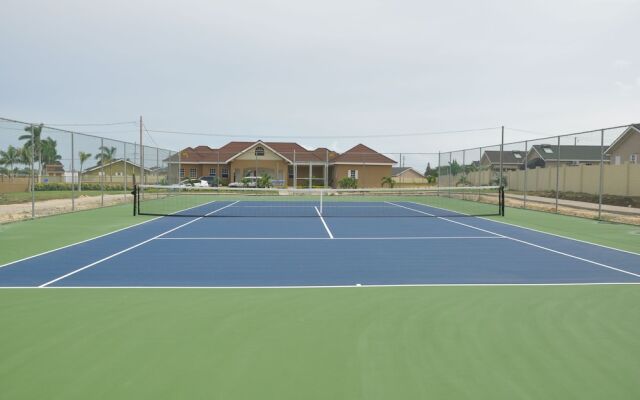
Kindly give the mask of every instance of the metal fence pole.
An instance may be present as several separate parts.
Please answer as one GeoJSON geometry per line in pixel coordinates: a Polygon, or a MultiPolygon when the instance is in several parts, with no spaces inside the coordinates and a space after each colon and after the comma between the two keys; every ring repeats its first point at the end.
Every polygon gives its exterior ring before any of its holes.
{"type": "Polygon", "coordinates": [[[293,155],[293,188],[296,189],[297,187],[297,172],[296,155],[296,151],[294,148],[293,155]]]}
{"type": "Polygon", "coordinates": [[[559,187],[560,165],[560,146],[561,140],[560,136],[558,136],[557,141],[557,153],[556,174],[556,189],[555,208],[555,212],[558,213],[559,199],[559,187]]]}
{"type": "Polygon", "coordinates": [[[325,152],[325,156],[324,175],[324,187],[327,188],[328,188],[329,173],[328,169],[329,167],[329,150],[326,150],[325,152]]]}
{"type": "Polygon", "coordinates": [[[528,164],[527,160],[528,148],[528,141],[525,141],[525,145],[524,164],[524,183],[523,193],[524,195],[523,206],[526,210],[527,196],[527,182],[528,164]]]}
{"type": "Polygon", "coordinates": [[[598,211],[598,220],[601,220],[602,208],[603,185],[604,181],[604,128],[601,131],[601,147],[599,175],[599,191],[598,196],[599,194],[598,211]]]}
{"type": "Polygon", "coordinates": [[[34,127],[32,124],[30,128],[31,134],[31,215],[32,219],[35,218],[35,169],[34,171],[35,163],[35,138],[34,127]]]}
{"type": "Polygon", "coordinates": [[[126,142],[124,142],[123,145],[123,149],[124,153],[123,157],[124,169],[124,191],[123,189],[124,198],[126,199],[128,187],[127,166],[127,151],[126,142]]]}
{"type": "Polygon", "coordinates": [[[72,211],[75,211],[75,172],[74,153],[75,155],[74,146],[74,133],[70,131],[71,143],[71,195],[72,207],[72,211]]]}
{"type": "MultiPolygon", "coordinates": [[[[160,156],[159,155],[159,148],[156,147],[156,180],[155,184],[159,184],[159,176],[160,170],[159,172],[160,167],[159,160],[160,156]]],[[[204,172],[203,170],[203,174],[204,176],[204,172]]]]}
{"type": "Polygon", "coordinates": [[[104,138],[101,138],[100,159],[100,174],[101,196],[101,207],[105,206],[104,205],[104,138]]]}
{"type": "Polygon", "coordinates": [[[502,126],[501,129],[501,142],[500,147],[499,168],[499,186],[503,187],[503,162],[504,142],[504,126],[502,126]]]}
{"type": "Polygon", "coordinates": [[[438,155],[437,172],[438,172],[436,180],[437,182],[437,195],[439,195],[440,184],[441,170],[440,162],[441,154],[439,150],[438,155]]]}
{"type": "Polygon", "coordinates": [[[473,183],[476,184],[478,186],[482,186],[482,181],[481,183],[482,177],[482,147],[479,147],[479,158],[478,173],[477,182],[473,183]]]}

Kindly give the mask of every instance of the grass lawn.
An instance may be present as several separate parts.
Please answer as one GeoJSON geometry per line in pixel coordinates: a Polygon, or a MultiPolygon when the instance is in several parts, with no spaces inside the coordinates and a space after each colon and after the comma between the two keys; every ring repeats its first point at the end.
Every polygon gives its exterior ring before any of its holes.
{"type": "Polygon", "coordinates": [[[302,399],[604,399],[640,399],[640,291],[637,286],[566,287],[462,287],[217,290],[145,289],[84,290],[80,289],[0,290],[0,382],[3,398],[11,399],[302,399]]]}
{"type": "MultiPolygon", "coordinates": [[[[0,204],[14,204],[31,202],[32,196],[31,192],[11,192],[9,193],[0,193],[0,204]]],[[[35,197],[36,201],[50,200],[55,199],[71,199],[73,193],[70,191],[35,191],[35,197]]],[[[75,191],[75,197],[84,196],[100,196],[102,191],[91,191],[87,190],[81,192],[75,191]]],[[[122,192],[112,191],[105,191],[105,194],[121,194],[122,192]]]]}

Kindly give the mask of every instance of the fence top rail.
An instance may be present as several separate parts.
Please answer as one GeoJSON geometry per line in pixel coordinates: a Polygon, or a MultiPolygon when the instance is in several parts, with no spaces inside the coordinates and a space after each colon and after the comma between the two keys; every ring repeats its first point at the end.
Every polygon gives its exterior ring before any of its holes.
{"type": "MultiPolygon", "coordinates": [[[[0,117],[0,121],[26,125],[31,126],[37,126],[41,125],[46,128],[52,130],[64,133],[68,133],[90,137],[100,139],[105,139],[111,141],[117,142],[130,145],[139,146],[139,144],[118,139],[109,138],[92,134],[91,134],[52,127],[44,123],[37,123],[21,121],[3,117],[0,117]]],[[[158,150],[171,152],[173,153],[177,153],[177,151],[158,147],[150,146],[145,145],[145,147],[157,148],[158,150]]]]}
{"type": "MultiPolygon", "coordinates": [[[[598,133],[602,131],[617,129],[627,128],[634,125],[638,125],[638,123],[631,123],[629,124],[621,125],[590,130],[570,133],[552,135],[539,138],[535,138],[516,141],[510,142],[506,142],[503,144],[504,146],[524,143],[527,142],[541,141],[550,139],[554,139],[579,135],[591,133],[598,133]]],[[[483,146],[479,146],[471,148],[459,149],[448,151],[443,151],[442,154],[483,149],[494,147],[498,147],[502,144],[498,143],[496,144],[483,146]]],[[[522,131],[518,129],[505,127],[505,130],[511,129],[512,130],[517,130],[522,131]]]]}

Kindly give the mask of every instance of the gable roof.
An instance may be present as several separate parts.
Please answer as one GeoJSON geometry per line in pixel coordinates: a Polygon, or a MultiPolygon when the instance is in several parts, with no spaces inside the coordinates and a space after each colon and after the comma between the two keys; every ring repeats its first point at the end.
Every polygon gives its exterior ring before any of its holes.
{"type": "Polygon", "coordinates": [[[331,162],[331,164],[373,164],[392,165],[397,163],[393,160],[362,144],[358,144],[350,149],[334,158],[331,162]]]}
{"type": "Polygon", "coordinates": [[[533,145],[530,151],[535,151],[542,160],[549,161],[554,161],[558,160],[558,150],[559,152],[559,161],[599,161],[601,156],[601,147],[597,145],[558,145],[541,144],[541,145],[533,145]]]}
{"type": "Polygon", "coordinates": [[[618,146],[626,141],[627,137],[628,137],[635,133],[640,134],[640,124],[633,124],[626,129],[621,135],[617,137],[611,145],[605,150],[605,154],[609,155],[609,153],[613,151],[618,146]]]}
{"type": "MultiPolygon", "coordinates": [[[[514,151],[504,150],[502,156],[502,160],[503,164],[522,164],[526,157],[526,152],[522,151],[512,150],[514,151]],[[519,154],[520,158],[517,157],[519,154]]],[[[490,163],[500,163],[500,150],[488,150],[484,152],[483,157],[486,156],[490,163]]]]}
{"type": "MultiPolygon", "coordinates": [[[[84,173],[92,171],[101,168],[101,166],[99,163],[89,168],[85,168],[82,172],[84,173]]],[[[124,161],[124,159],[120,158],[118,158],[108,163],[104,164],[104,167],[107,167],[113,164],[116,164],[124,161]]],[[[135,168],[139,168],[139,164],[133,162],[128,159],[126,160],[127,164],[131,165],[135,168]]],[[[151,171],[151,169],[149,168],[144,168],[145,171],[151,171]]]]}
{"type": "Polygon", "coordinates": [[[182,162],[185,163],[227,163],[258,145],[262,145],[277,154],[288,162],[305,162],[325,162],[325,156],[315,152],[310,151],[298,144],[293,142],[264,142],[259,140],[257,141],[232,141],[217,149],[206,146],[199,146],[195,148],[188,147],[173,155],[166,160],[172,163],[182,162]]]}

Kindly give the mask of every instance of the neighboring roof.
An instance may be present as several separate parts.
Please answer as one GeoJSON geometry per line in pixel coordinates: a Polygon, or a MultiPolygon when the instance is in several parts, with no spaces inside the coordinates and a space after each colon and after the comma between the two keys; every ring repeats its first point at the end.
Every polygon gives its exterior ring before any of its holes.
{"type": "Polygon", "coordinates": [[[640,124],[633,124],[626,129],[621,135],[617,137],[613,143],[605,150],[605,154],[609,154],[611,152],[622,143],[630,136],[635,133],[640,134],[640,124]]]}
{"type": "Polygon", "coordinates": [[[45,164],[45,171],[48,173],[62,173],[64,172],[64,168],[63,164],[59,161],[54,161],[56,162],[45,164]]]}
{"type": "Polygon", "coordinates": [[[558,150],[559,152],[559,161],[599,161],[601,156],[601,147],[597,145],[563,145],[559,146],[555,145],[544,144],[540,145],[534,145],[531,150],[536,152],[540,158],[546,161],[554,161],[558,160],[558,150]]]}
{"type": "MultiPolygon", "coordinates": [[[[526,151],[509,151],[505,150],[503,153],[502,159],[503,164],[522,164],[526,157],[526,151]],[[520,158],[517,157],[519,154],[520,158]]],[[[490,163],[496,163],[496,164],[500,162],[500,150],[486,150],[483,156],[486,156],[490,163]]]]}
{"type": "MultiPolygon", "coordinates": [[[[97,164],[97,165],[87,168],[83,170],[83,173],[89,172],[101,168],[101,164],[97,164]]],[[[120,159],[116,159],[108,163],[104,164],[104,167],[107,167],[113,164],[119,163],[123,161],[124,161],[121,157],[120,159]]],[[[139,168],[139,164],[133,162],[129,160],[126,160],[126,164],[131,165],[136,168],[139,168]]],[[[146,172],[147,171],[151,171],[152,170],[148,168],[144,168],[146,172]]]]}
{"type": "Polygon", "coordinates": [[[378,164],[389,165],[396,164],[396,161],[389,158],[362,144],[359,144],[334,158],[331,162],[333,164],[378,164]]]}
{"type": "Polygon", "coordinates": [[[409,167],[392,167],[392,176],[397,176],[408,170],[410,170],[413,168],[409,167]]]}

